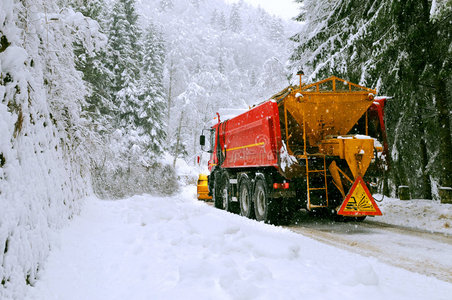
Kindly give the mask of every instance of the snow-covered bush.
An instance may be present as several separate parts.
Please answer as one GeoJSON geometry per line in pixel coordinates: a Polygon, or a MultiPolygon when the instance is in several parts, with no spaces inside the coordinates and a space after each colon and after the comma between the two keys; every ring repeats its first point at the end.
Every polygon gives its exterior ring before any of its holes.
{"type": "Polygon", "coordinates": [[[178,184],[174,169],[167,163],[146,157],[145,152],[140,146],[140,137],[137,133],[129,132],[127,137],[122,130],[116,130],[107,141],[109,146],[104,148],[103,157],[99,157],[93,161],[92,170],[92,178],[93,188],[96,195],[102,198],[113,199],[118,199],[137,194],[149,193],[152,194],[172,194],[178,191],[178,184]]]}
{"type": "Polygon", "coordinates": [[[98,196],[107,199],[118,199],[133,195],[140,194],[167,195],[171,195],[179,191],[179,184],[173,167],[167,164],[159,163],[155,163],[147,167],[142,164],[136,162],[130,162],[128,168],[117,167],[116,169],[102,168],[95,169],[93,173],[93,188],[98,196]]]}

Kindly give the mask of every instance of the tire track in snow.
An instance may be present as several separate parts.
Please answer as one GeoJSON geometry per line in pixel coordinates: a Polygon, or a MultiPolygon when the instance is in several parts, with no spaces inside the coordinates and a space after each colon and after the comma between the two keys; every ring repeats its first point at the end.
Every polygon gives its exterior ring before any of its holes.
{"type": "Polygon", "coordinates": [[[286,228],[294,232],[333,246],[369,257],[374,257],[382,262],[414,272],[434,277],[438,279],[452,283],[452,237],[443,234],[431,233],[413,229],[376,222],[368,221],[361,223],[341,223],[323,220],[317,221],[308,220],[310,221],[302,221],[297,225],[286,226],[286,228]],[[443,259],[446,254],[447,259],[443,259]]]}

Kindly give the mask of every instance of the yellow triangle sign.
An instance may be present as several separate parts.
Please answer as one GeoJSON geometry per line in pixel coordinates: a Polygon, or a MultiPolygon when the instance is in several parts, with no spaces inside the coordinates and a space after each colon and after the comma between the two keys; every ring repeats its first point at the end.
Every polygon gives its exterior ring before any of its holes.
{"type": "Polygon", "coordinates": [[[382,214],[375,201],[369,191],[362,178],[358,177],[347,195],[344,200],[338,212],[338,215],[351,216],[379,215],[383,215],[382,214]]]}

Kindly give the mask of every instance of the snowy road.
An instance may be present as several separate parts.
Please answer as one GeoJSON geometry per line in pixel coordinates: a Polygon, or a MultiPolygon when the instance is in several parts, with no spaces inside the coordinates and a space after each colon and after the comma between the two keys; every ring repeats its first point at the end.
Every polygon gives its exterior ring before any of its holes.
{"type": "MultiPolygon", "coordinates": [[[[213,208],[194,199],[195,189],[187,189],[179,196],[168,198],[138,196],[119,201],[89,200],[81,216],[75,218],[69,227],[61,231],[57,239],[59,246],[53,249],[36,285],[28,290],[28,299],[255,299],[410,299],[449,299],[452,292],[452,283],[385,264],[373,257],[367,257],[329,245],[280,227],[270,226],[213,208]]],[[[383,242],[385,234],[364,227],[352,234],[363,239],[369,234],[383,242]]],[[[399,242],[411,244],[411,238],[401,234],[399,242]]],[[[450,258],[449,253],[436,253],[439,260],[450,258]]],[[[406,256],[417,256],[420,252],[414,248],[406,256]]]]}
{"type": "Polygon", "coordinates": [[[444,281],[452,282],[452,237],[444,234],[432,233],[369,221],[361,223],[340,223],[327,220],[315,220],[308,217],[304,217],[299,220],[299,225],[294,225],[287,227],[291,230],[314,239],[352,252],[371,257],[376,257],[380,261],[415,272],[429,276],[433,276],[444,281]]]}

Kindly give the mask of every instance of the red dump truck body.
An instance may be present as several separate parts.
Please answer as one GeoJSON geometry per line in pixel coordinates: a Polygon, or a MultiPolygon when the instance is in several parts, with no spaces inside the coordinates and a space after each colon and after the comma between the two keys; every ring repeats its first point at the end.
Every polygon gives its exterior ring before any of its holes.
{"type": "Polygon", "coordinates": [[[282,145],[280,128],[278,107],[276,101],[269,100],[263,103],[238,116],[226,121],[217,124],[213,127],[217,133],[215,137],[215,145],[220,145],[213,148],[213,154],[209,163],[209,170],[211,171],[213,167],[219,164],[217,152],[222,151],[224,159],[220,167],[227,168],[278,167],[279,158],[278,155],[282,145]]]}

